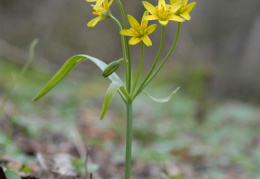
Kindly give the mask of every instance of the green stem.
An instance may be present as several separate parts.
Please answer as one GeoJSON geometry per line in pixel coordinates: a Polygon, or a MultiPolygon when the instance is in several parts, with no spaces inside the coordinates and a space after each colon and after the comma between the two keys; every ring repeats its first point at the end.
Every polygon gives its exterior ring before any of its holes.
{"type": "Polygon", "coordinates": [[[159,50],[157,54],[156,58],[148,74],[143,82],[139,88],[134,96],[134,98],[141,92],[144,86],[151,75],[158,62],[159,58],[160,58],[163,47],[164,39],[165,30],[165,26],[160,26],[162,27],[161,30],[161,38],[159,50]]]}
{"type": "Polygon", "coordinates": [[[126,145],[125,162],[125,174],[124,179],[130,179],[131,173],[131,156],[132,140],[132,102],[128,102],[126,105],[127,111],[127,122],[126,139],[126,145]]]}
{"type": "Polygon", "coordinates": [[[150,78],[149,76],[149,78],[143,86],[139,88],[139,89],[135,95],[133,99],[144,89],[157,74],[168,60],[175,48],[178,41],[180,31],[181,23],[180,21],[178,24],[178,25],[175,38],[174,42],[170,50],[165,58],[158,68],[153,74],[150,78]]]}
{"type": "MultiPolygon", "coordinates": [[[[129,59],[127,63],[126,46],[125,39],[123,35],[121,35],[121,41],[123,54],[124,60],[125,69],[126,83],[127,88],[129,85],[129,80],[132,78],[129,78],[128,74],[129,66],[128,68],[129,61],[129,59]]],[[[119,21],[111,14],[110,13],[110,18],[118,25],[119,29],[120,32],[122,29],[122,27],[119,21]]]]}
{"type": "MultiPolygon", "coordinates": [[[[127,68],[128,66],[126,73],[129,73],[126,75],[127,81],[126,79],[127,83],[127,90],[130,95],[132,76],[131,61],[131,57],[129,45],[130,44],[126,43],[127,55],[128,59],[128,63],[127,68]]],[[[122,16],[124,29],[127,29],[126,18],[125,12],[121,2],[120,0],[116,0],[117,3],[120,9],[122,16]]],[[[124,36],[125,42],[128,42],[128,37],[126,36],[124,36]]]]}
{"type": "Polygon", "coordinates": [[[142,68],[144,53],[144,44],[142,41],[141,54],[139,64],[136,78],[133,86],[132,93],[134,93],[136,87],[140,74],[142,68]]]}
{"type": "Polygon", "coordinates": [[[163,48],[164,38],[165,26],[162,26],[161,31],[161,38],[159,50],[153,65],[149,72],[149,75],[148,73],[147,77],[145,81],[148,79],[153,71],[157,64],[163,48]]]}

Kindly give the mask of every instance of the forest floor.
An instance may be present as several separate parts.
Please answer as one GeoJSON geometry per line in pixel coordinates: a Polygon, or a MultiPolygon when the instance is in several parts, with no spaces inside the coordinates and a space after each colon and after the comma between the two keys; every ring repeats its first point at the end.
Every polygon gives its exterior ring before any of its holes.
{"type": "MultiPolygon", "coordinates": [[[[119,96],[115,98],[105,118],[101,122],[99,118],[103,99],[108,83],[101,77],[92,77],[85,80],[81,77],[76,79],[77,74],[64,80],[45,97],[35,103],[30,101],[50,78],[52,72],[41,72],[30,69],[11,90],[0,117],[0,179],[2,168],[8,175],[19,176],[23,179],[35,178],[40,179],[76,178],[111,179],[122,179],[124,170],[125,128],[125,107],[119,96]]],[[[134,102],[133,131],[132,179],[260,179],[260,135],[260,107],[255,105],[237,100],[225,99],[216,99],[207,96],[201,97],[194,97],[183,89],[180,90],[169,103],[159,104],[153,103],[150,99],[143,95],[134,102]]],[[[17,66],[1,62],[0,69],[0,105],[2,104],[13,79],[12,75],[19,71],[17,66]]],[[[147,89],[155,96],[164,97],[178,86],[169,82],[160,80],[147,89]]]]}

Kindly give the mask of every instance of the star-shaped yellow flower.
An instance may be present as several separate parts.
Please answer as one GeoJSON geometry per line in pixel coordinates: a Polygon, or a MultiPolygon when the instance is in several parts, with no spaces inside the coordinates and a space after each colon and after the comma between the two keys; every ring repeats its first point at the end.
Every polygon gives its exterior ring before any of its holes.
{"type": "MultiPolygon", "coordinates": [[[[110,7],[113,1],[114,0],[111,0],[109,3],[108,0],[96,0],[97,3],[94,5],[92,5],[92,6],[95,11],[91,14],[99,16],[95,18],[90,21],[87,25],[89,27],[94,27],[98,22],[102,20],[110,18],[109,17],[110,11],[109,7],[110,7]]],[[[93,0],[89,0],[87,1],[96,2],[93,0]]]]}
{"type": "Polygon", "coordinates": [[[145,19],[146,20],[158,20],[160,24],[164,26],[167,25],[169,20],[180,22],[182,22],[185,20],[179,16],[178,17],[175,13],[182,7],[183,3],[184,2],[178,2],[170,5],[165,3],[165,0],[159,0],[158,4],[159,5],[155,7],[151,4],[145,1],[143,1],[143,4],[145,8],[149,11],[151,15],[146,16],[145,19]]]}
{"type": "Polygon", "coordinates": [[[148,27],[147,28],[148,22],[148,21],[144,19],[149,13],[150,12],[145,11],[140,25],[135,18],[130,15],[128,15],[128,20],[130,24],[131,28],[129,29],[121,30],[120,33],[122,35],[128,36],[132,36],[133,37],[129,40],[129,44],[132,45],[134,45],[140,42],[141,41],[143,41],[145,45],[150,46],[153,44],[148,36],[150,34],[157,28],[157,25],[155,24],[151,25],[148,27]]]}
{"type": "Polygon", "coordinates": [[[197,2],[193,2],[187,5],[188,1],[189,0],[170,0],[170,2],[172,5],[178,3],[178,2],[182,2],[184,3],[182,7],[176,12],[176,15],[178,15],[186,20],[190,20],[191,19],[190,14],[189,14],[194,7],[195,7],[196,3],[197,2]]]}

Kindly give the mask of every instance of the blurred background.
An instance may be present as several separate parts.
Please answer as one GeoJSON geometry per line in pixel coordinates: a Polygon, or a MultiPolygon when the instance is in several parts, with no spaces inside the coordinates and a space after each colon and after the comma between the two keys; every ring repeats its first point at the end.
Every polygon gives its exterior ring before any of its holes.
{"type": "MultiPolygon", "coordinates": [[[[135,165],[149,173],[143,173],[136,168],[135,173],[137,177],[150,178],[157,175],[150,172],[155,169],[165,170],[154,164],[163,161],[167,163],[166,168],[172,176],[179,175],[185,178],[218,178],[259,178],[260,154],[257,150],[260,146],[260,139],[258,135],[260,128],[260,102],[260,0],[245,1],[241,0],[197,0],[197,5],[191,13],[191,21],[187,21],[182,24],[179,41],[173,55],[153,83],[148,87],[148,91],[163,97],[177,87],[181,87],[174,101],[167,104],[159,105],[150,103],[149,99],[136,102],[136,118],[141,120],[135,124],[135,150],[147,150],[134,156],[137,161],[135,165]],[[144,129],[149,121],[153,123],[154,131],[144,129]],[[148,161],[149,166],[145,168],[137,159],[148,161]],[[161,124],[161,120],[165,120],[165,125],[161,124]]],[[[91,5],[83,0],[0,0],[0,97],[4,96],[11,83],[13,73],[18,73],[20,68],[25,64],[28,58],[28,48],[33,39],[37,38],[39,42],[35,50],[35,59],[29,71],[10,95],[9,108],[3,111],[2,124],[7,125],[4,121],[15,113],[14,119],[18,119],[17,125],[23,128],[29,122],[24,118],[42,121],[42,118],[47,118],[53,122],[68,118],[69,124],[74,121],[76,115],[86,126],[95,125],[98,132],[81,132],[93,138],[100,137],[109,143],[84,139],[87,145],[111,152],[116,148],[110,144],[123,146],[123,137],[115,140],[115,136],[124,136],[124,131],[120,126],[125,124],[120,120],[124,115],[122,105],[118,98],[108,115],[107,121],[92,122],[98,119],[99,111],[108,82],[101,77],[96,67],[89,62],[84,63],[71,72],[67,80],[55,90],[42,102],[37,103],[40,107],[36,108],[29,101],[33,96],[66,60],[76,54],[87,54],[98,58],[108,63],[122,57],[120,39],[117,26],[110,20],[100,21],[95,28],[89,28],[85,25],[93,18],[91,5]],[[79,102],[82,97],[90,99],[86,101],[79,102]],[[104,129],[107,133],[99,132],[104,129]]],[[[144,72],[148,71],[159,46],[160,38],[160,27],[150,36],[154,46],[145,48],[144,72]]],[[[141,1],[127,1],[122,1],[127,13],[140,20],[144,10],[141,1]]],[[[166,55],[175,37],[176,23],[170,23],[166,28],[165,48],[162,55],[166,55]]],[[[140,50],[140,44],[131,48],[133,64],[137,66],[140,50]]],[[[116,154],[109,158],[106,153],[106,160],[120,166],[120,155],[116,154]]],[[[121,17],[116,3],[112,4],[111,11],[121,22],[121,17]]],[[[107,177],[115,176],[114,169],[108,171],[103,168],[104,173],[99,171],[100,176],[107,177]]],[[[36,129],[41,128],[35,123],[30,132],[36,137],[36,129]]],[[[158,0],[146,0],[156,6],[158,0]]],[[[42,124],[45,132],[48,124],[42,124]]],[[[123,68],[119,68],[119,74],[122,73],[123,68]]],[[[43,150],[36,147],[34,150],[43,150]]],[[[101,162],[98,166],[104,167],[101,162]]],[[[98,157],[94,161],[99,162],[98,157]]]]}
{"type": "MultiPolygon", "coordinates": [[[[260,38],[258,34],[260,27],[260,18],[259,11],[260,3],[258,0],[242,1],[215,1],[211,0],[205,1],[199,0],[195,9],[192,13],[192,21],[183,23],[179,44],[170,63],[172,64],[176,63],[185,68],[183,75],[187,73],[188,69],[198,66],[204,68],[205,80],[209,80],[209,92],[215,96],[237,98],[245,100],[259,100],[260,86],[259,76],[260,70],[260,55],[259,48],[260,38]]],[[[0,0],[0,19],[1,23],[0,30],[0,54],[3,60],[8,60],[23,64],[27,58],[27,52],[28,46],[34,38],[38,38],[40,42],[36,50],[36,56],[35,65],[43,64],[45,68],[57,68],[67,59],[73,55],[81,53],[94,56],[108,62],[122,57],[120,50],[121,46],[117,26],[109,21],[100,22],[95,28],[87,28],[85,24],[93,18],[91,7],[83,0],[74,1],[66,0],[57,0],[54,2],[49,0],[41,1],[21,0],[23,1],[7,0],[0,0]]],[[[140,19],[144,9],[142,5],[139,1],[125,1],[126,12],[140,19]]],[[[151,56],[157,53],[158,45],[160,38],[160,30],[158,28],[152,39],[154,46],[146,49],[152,51],[151,56]]],[[[176,24],[172,23],[173,26],[167,27],[168,32],[166,37],[169,49],[174,37],[176,24]]],[[[121,20],[116,4],[112,4],[113,14],[121,20]]],[[[133,60],[137,62],[139,57],[138,51],[133,60]]],[[[150,0],[151,3],[156,4],[156,0],[150,0]]],[[[149,66],[149,60],[146,60],[146,65],[149,66]]],[[[132,50],[139,50],[139,46],[132,50]]],[[[87,70],[91,70],[91,68],[81,68],[87,70]]]]}

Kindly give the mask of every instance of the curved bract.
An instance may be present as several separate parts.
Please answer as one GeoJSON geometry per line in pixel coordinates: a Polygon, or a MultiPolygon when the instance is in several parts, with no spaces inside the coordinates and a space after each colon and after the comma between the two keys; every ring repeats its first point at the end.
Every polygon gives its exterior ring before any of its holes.
{"type": "Polygon", "coordinates": [[[147,96],[154,101],[160,103],[164,103],[170,101],[168,100],[172,100],[171,99],[176,93],[179,89],[181,87],[179,87],[173,91],[169,96],[162,98],[157,98],[152,96],[147,93],[148,92],[143,91],[146,96],[147,96]]]}

